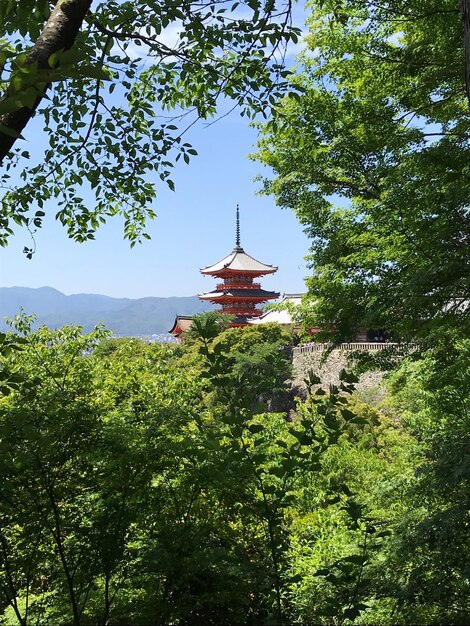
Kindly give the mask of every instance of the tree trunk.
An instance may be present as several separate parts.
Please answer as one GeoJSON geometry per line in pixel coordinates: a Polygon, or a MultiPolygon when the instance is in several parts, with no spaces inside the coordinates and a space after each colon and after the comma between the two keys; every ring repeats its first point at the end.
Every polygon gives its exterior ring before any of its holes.
{"type": "Polygon", "coordinates": [[[469,109],[470,111],[470,0],[460,0],[460,8],[463,26],[464,34],[465,67],[465,72],[466,90],[469,109]]]}
{"type": "MultiPolygon", "coordinates": [[[[49,58],[55,52],[70,49],[73,45],[85,17],[91,6],[93,0],[58,0],[42,32],[25,61],[25,65],[37,64],[38,70],[49,69],[49,58]]],[[[48,85],[40,88],[37,98],[31,107],[25,106],[15,111],[0,116],[0,126],[10,129],[11,133],[0,131],[0,165],[33,115],[36,109],[44,96],[48,85]]],[[[7,90],[4,99],[8,98],[12,94],[7,90]]],[[[18,96],[21,100],[21,92],[18,96]]]]}

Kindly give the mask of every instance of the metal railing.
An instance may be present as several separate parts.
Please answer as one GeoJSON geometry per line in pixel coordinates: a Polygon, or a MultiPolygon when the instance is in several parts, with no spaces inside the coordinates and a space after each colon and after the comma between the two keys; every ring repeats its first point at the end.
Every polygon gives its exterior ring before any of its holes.
{"type": "MultiPolygon", "coordinates": [[[[357,342],[353,343],[343,343],[335,346],[328,343],[313,343],[305,344],[293,348],[293,353],[300,354],[314,352],[319,352],[331,349],[346,351],[354,351],[358,350],[369,351],[376,351],[404,346],[403,344],[388,342],[378,343],[380,342],[357,342]]],[[[409,348],[412,347],[408,345],[405,347],[409,348]]]]}

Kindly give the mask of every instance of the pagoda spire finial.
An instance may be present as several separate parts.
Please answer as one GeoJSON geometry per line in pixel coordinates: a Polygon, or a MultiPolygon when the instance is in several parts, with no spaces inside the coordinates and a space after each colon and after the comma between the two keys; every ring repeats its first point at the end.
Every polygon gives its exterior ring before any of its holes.
{"type": "Polygon", "coordinates": [[[241,246],[240,245],[240,223],[239,210],[239,206],[237,203],[236,210],[236,247],[238,250],[241,246]]]}

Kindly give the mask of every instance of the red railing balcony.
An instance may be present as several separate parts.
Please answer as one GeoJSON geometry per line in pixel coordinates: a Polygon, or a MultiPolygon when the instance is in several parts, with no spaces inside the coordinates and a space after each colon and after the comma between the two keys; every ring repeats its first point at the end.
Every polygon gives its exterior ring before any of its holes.
{"type": "Polygon", "coordinates": [[[262,311],[258,309],[246,308],[241,307],[233,308],[227,308],[223,307],[222,310],[223,313],[234,315],[245,315],[251,317],[256,317],[262,315],[262,311]]]}
{"type": "Polygon", "coordinates": [[[261,289],[261,283],[256,283],[234,282],[228,281],[226,282],[217,284],[216,289],[220,291],[224,291],[230,289],[261,289]]]}

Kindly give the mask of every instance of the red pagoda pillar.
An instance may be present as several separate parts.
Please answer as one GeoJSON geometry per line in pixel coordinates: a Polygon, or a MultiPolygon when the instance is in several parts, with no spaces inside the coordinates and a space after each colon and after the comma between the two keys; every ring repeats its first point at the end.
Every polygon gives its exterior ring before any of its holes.
{"type": "Polygon", "coordinates": [[[224,281],[217,284],[215,290],[207,293],[200,294],[199,298],[222,306],[221,312],[235,316],[230,325],[235,326],[246,326],[249,319],[260,316],[263,312],[256,306],[269,300],[279,298],[279,293],[263,290],[259,282],[252,282],[258,277],[276,272],[278,268],[274,266],[261,263],[246,253],[240,244],[240,232],[239,209],[237,204],[236,219],[236,238],[235,247],[231,253],[216,264],[200,269],[202,274],[216,277],[224,281]]]}

